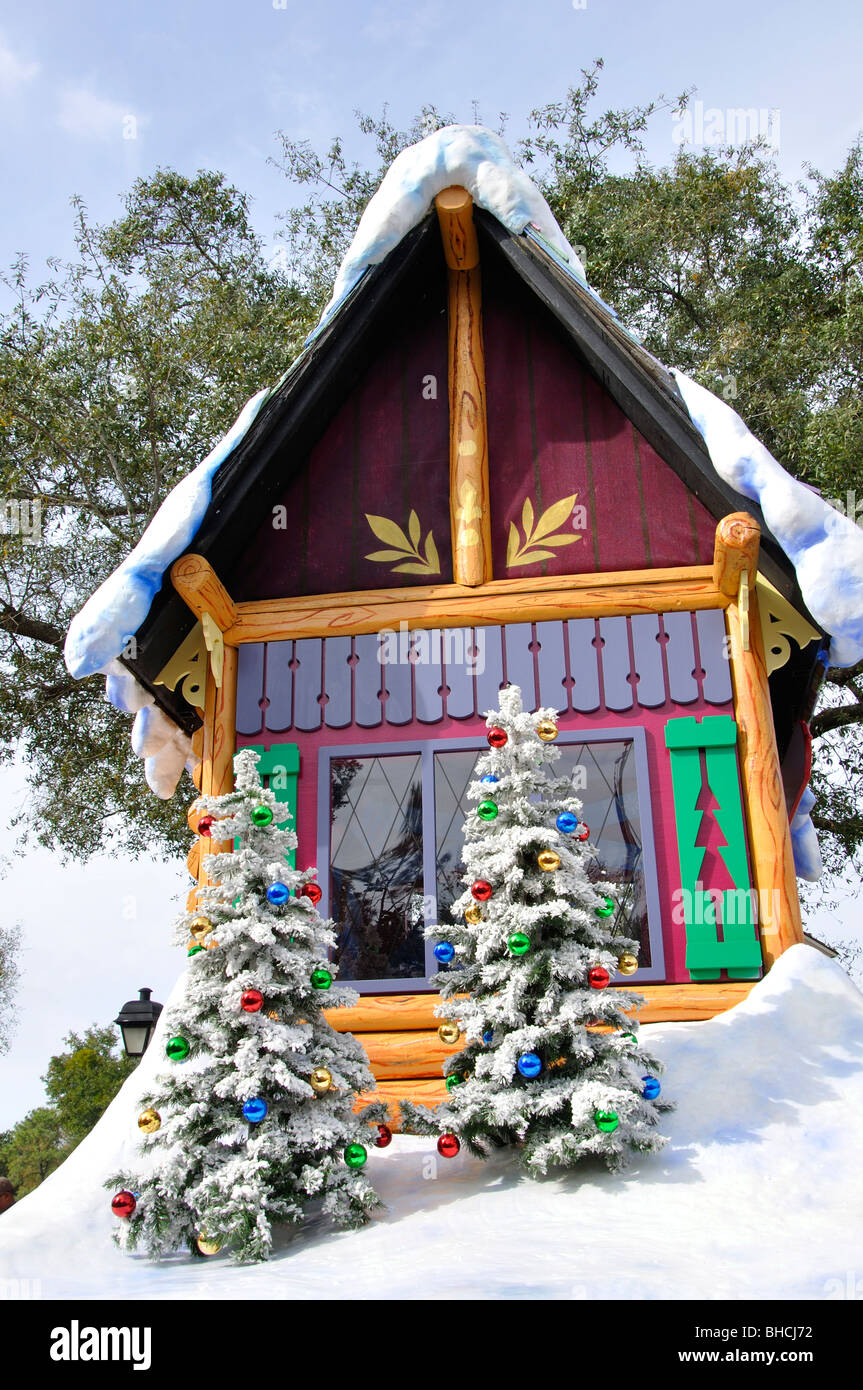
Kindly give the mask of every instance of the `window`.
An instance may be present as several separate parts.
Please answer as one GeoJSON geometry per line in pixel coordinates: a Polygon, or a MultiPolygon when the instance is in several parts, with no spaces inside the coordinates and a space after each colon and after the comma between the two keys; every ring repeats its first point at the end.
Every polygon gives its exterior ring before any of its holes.
{"type": "MultiPolygon", "coordinates": [[[[466,794],[477,760],[487,748],[481,737],[320,749],[318,866],[324,896],[320,909],[337,923],[340,978],[372,993],[424,988],[437,967],[422,931],[427,923],[451,921],[451,904],[461,894],[463,825],[471,807],[466,794]]],[[[649,799],[645,738],[643,729],[612,729],[585,734],[561,733],[558,742],[563,757],[554,765],[556,775],[569,775],[591,831],[590,842],[597,852],[596,876],[619,884],[615,930],[640,942],[639,982],[664,977],[649,799]]]]}

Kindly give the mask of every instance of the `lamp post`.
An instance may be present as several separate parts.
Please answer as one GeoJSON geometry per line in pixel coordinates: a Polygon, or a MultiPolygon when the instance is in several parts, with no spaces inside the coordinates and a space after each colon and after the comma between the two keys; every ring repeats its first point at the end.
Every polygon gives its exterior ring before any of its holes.
{"type": "Polygon", "coordinates": [[[139,999],[130,1001],[124,1004],[114,1023],[120,1025],[125,1053],[131,1057],[140,1057],[145,1052],[163,1007],[161,1003],[151,1001],[152,989],[143,987],[139,992],[139,999]]]}

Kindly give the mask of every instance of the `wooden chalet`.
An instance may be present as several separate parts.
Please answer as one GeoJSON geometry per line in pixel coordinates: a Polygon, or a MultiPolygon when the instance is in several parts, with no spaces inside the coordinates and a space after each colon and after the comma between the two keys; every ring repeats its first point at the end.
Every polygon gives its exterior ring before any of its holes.
{"type": "MultiPolygon", "coordinates": [[[[646,996],[642,1021],[707,1018],[740,1002],[776,956],[803,937],[788,824],[808,779],[808,732],[824,637],[805,609],[792,566],[751,504],[718,476],[671,376],[568,271],[534,230],[515,236],[454,186],[381,263],[367,273],[280,384],[215,476],[210,510],[154,601],[128,665],[166,714],[193,737],[198,788],[213,795],[230,789],[234,752],[255,746],[264,773],[296,817],[299,865],[316,864],[324,896],[319,908],[338,923],[340,976],[363,996],[357,1008],[331,1014],[333,1025],[360,1035],[383,1094],[432,1102],[445,1094],[441,1068],[449,1049],[439,1038],[424,923],[445,920],[457,892],[465,792],[502,684],[518,683],[527,707],[557,709],[563,768],[570,769],[604,874],[619,884],[617,925],[641,943],[639,972],[624,983],[646,996]]],[[[200,883],[216,843],[199,838],[187,862],[200,883]]]]}

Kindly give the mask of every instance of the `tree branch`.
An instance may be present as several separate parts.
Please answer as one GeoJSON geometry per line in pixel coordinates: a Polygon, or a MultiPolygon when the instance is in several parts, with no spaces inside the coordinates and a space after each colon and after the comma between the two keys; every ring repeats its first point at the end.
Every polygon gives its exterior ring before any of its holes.
{"type": "Polygon", "coordinates": [[[0,631],[6,631],[15,636],[26,637],[59,648],[63,647],[65,640],[65,633],[52,624],[28,616],[4,602],[0,601],[0,631]]]}
{"type": "Polygon", "coordinates": [[[810,722],[810,729],[813,739],[821,736],[831,730],[863,722],[863,702],[826,709],[816,714],[810,722]]]}

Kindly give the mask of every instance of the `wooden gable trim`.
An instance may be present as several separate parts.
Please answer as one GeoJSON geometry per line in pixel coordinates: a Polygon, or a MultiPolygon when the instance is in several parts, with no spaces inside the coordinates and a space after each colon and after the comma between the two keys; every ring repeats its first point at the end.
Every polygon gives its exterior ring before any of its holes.
{"type": "Polygon", "coordinates": [[[457,585],[438,585],[396,590],[371,590],[350,595],[334,594],[235,604],[204,556],[186,555],[174,563],[171,573],[173,585],[191,611],[200,617],[210,603],[217,607],[226,648],[246,643],[379,632],[406,623],[421,630],[446,626],[485,626],[529,620],[563,619],[569,616],[607,616],[725,608],[732,600],[716,583],[716,568],[709,566],[494,581],[474,588],[457,585]]]}

